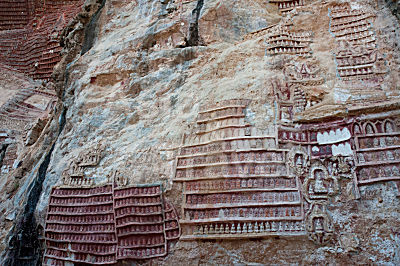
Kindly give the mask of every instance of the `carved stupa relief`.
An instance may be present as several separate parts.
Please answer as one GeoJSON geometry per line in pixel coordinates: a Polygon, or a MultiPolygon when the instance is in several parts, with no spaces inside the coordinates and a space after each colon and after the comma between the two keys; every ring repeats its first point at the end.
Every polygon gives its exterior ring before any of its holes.
{"type": "Polygon", "coordinates": [[[329,15],[330,19],[330,31],[338,41],[346,41],[353,45],[363,45],[366,47],[375,48],[376,44],[375,35],[373,31],[372,24],[375,17],[374,15],[367,11],[362,9],[352,9],[348,3],[340,5],[334,6],[330,11],[329,15]]]}
{"type": "Polygon", "coordinates": [[[375,30],[373,24],[376,16],[363,8],[353,9],[348,3],[332,7],[329,12],[330,24],[329,30],[337,42],[337,47],[333,52],[336,65],[337,76],[339,80],[338,86],[350,90],[351,97],[350,98],[351,102],[362,102],[367,99],[371,101],[382,101],[387,98],[385,93],[381,87],[382,83],[389,72],[389,68],[383,56],[378,49],[375,30]]]}

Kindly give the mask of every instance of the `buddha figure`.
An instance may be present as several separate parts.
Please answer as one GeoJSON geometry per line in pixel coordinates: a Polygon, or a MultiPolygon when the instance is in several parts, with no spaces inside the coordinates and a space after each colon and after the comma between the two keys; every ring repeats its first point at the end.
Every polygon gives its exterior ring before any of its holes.
{"type": "Polygon", "coordinates": [[[318,218],[314,220],[314,228],[316,232],[319,232],[324,231],[321,220],[322,219],[318,219],[318,218]]]}
{"type": "Polygon", "coordinates": [[[367,124],[366,129],[366,134],[374,134],[375,132],[373,126],[371,124],[367,124]]]}
{"type": "Polygon", "coordinates": [[[316,193],[327,193],[327,190],[323,182],[324,176],[322,175],[324,175],[323,171],[319,170],[316,170],[314,173],[315,182],[314,191],[316,193]]]}
{"type": "Polygon", "coordinates": [[[394,131],[393,124],[391,122],[387,121],[385,124],[385,132],[388,133],[393,133],[394,131]]]}

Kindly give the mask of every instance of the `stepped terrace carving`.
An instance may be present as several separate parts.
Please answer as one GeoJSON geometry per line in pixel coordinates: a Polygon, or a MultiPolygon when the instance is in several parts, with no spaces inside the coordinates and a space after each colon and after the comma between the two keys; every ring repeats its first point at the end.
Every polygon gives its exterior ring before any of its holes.
{"type": "Polygon", "coordinates": [[[16,70],[29,75],[35,79],[49,80],[54,67],[61,60],[60,53],[61,49],[58,38],[62,30],[78,13],[84,1],[80,0],[60,1],[56,0],[44,1],[18,0],[16,4],[15,1],[3,1],[0,5],[0,62],[16,70]]]}
{"type": "Polygon", "coordinates": [[[308,56],[311,54],[311,50],[310,45],[312,41],[312,36],[311,32],[290,32],[288,27],[278,25],[271,29],[267,35],[266,44],[266,55],[275,55],[284,54],[291,55],[308,56]]]}
{"type": "Polygon", "coordinates": [[[197,121],[197,131],[184,137],[183,145],[176,160],[176,168],[175,181],[184,183],[183,219],[179,222],[183,225],[181,240],[200,239],[228,239],[273,236],[271,235],[293,236],[305,234],[304,221],[300,184],[295,177],[289,177],[285,161],[287,150],[278,149],[276,142],[276,133],[273,127],[262,130],[254,128],[245,122],[245,110],[249,100],[229,100],[213,105],[208,105],[201,108],[197,121]]]}

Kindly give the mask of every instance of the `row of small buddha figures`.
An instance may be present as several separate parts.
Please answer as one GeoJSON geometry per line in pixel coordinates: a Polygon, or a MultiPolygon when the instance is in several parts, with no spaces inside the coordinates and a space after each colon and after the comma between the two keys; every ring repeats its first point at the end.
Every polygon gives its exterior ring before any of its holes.
{"type": "Polygon", "coordinates": [[[203,178],[229,176],[241,176],[246,177],[250,175],[274,175],[287,176],[287,169],[285,163],[268,164],[270,163],[256,164],[243,164],[238,165],[218,166],[210,166],[198,169],[192,169],[194,168],[186,169],[178,169],[176,172],[176,178],[203,178]]]}
{"type": "Polygon", "coordinates": [[[49,206],[48,213],[53,214],[69,214],[67,213],[74,214],[95,214],[103,212],[112,212],[113,210],[113,206],[111,202],[110,204],[104,205],[81,206],[72,206],[68,207],[64,206],[49,206]]]}
{"type": "Polygon", "coordinates": [[[339,25],[348,24],[353,22],[367,20],[371,18],[371,14],[370,14],[363,12],[354,12],[350,11],[348,15],[342,15],[342,13],[336,13],[331,14],[332,22],[331,20],[331,25],[335,25],[333,26],[339,25]]]}
{"type": "Polygon", "coordinates": [[[355,68],[347,69],[349,68],[343,69],[339,68],[337,69],[340,76],[343,77],[357,75],[362,75],[373,74],[374,72],[374,70],[372,66],[368,66],[360,68],[355,68]]]}
{"type": "Polygon", "coordinates": [[[399,138],[400,132],[399,135],[394,136],[378,137],[380,136],[373,137],[359,138],[359,143],[360,149],[369,148],[384,148],[390,146],[400,146],[400,136],[399,138]]]}
{"type": "Polygon", "coordinates": [[[298,41],[289,40],[281,39],[277,39],[273,40],[269,39],[267,43],[267,48],[277,48],[281,47],[285,48],[289,48],[293,47],[298,48],[303,48],[308,46],[309,45],[308,42],[298,41]]]}
{"type": "Polygon", "coordinates": [[[201,113],[198,114],[197,121],[208,120],[212,120],[219,119],[231,116],[244,116],[244,107],[229,107],[222,109],[209,112],[201,113]]]}
{"type": "Polygon", "coordinates": [[[48,223],[46,226],[46,231],[63,232],[69,232],[73,233],[78,232],[86,232],[91,233],[98,232],[103,233],[101,232],[107,233],[114,232],[115,229],[114,224],[87,224],[83,225],[59,224],[54,224],[48,223]]]}
{"type": "Polygon", "coordinates": [[[304,0],[292,0],[294,1],[279,2],[278,4],[278,8],[281,9],[290,9],[290,10],[294,8],[295,7],[299,6],[303,6],[304,4],[304,0]]]}
{"type": "Polygon", "coordinates": [[[115,253],[118,247],[114,244],[104,245],[106,244],[99,244],[95,243],[91,244],[71,243],[73,244],[56,242],[51,242],[47,244],[48,249],[49,248],[53,248],[61,250],[76,252],[87,252],[97,254],[95,253],[106,254],[115,253]]]}
{"type": "MultiPolygon", "coordinates": [[[[245,127],[238,128],[224,128],[215,130],[211,132],[207,132],[202,134],[198,134],[186,135],[184,142],[184,146],[188,146],[203,145],[207,144],[212,141],[213,142],[219,141],[230,140],[235,139],[236,143],[231,142],[230,144],[237,146],[238,149],[242,148],[251,147],[257,144],[253,143],[258,139],[262,140],[267,139],[274,140],[275,137],[264,134],[263,130],[256,130],[252,132],[251,128],[248,127],[244,128],[245,127]],[[256,135],[251,133],[262,133],[256,135]]],[[[267,148],[274,144],[269,142],[267,148]]]]}
{"type": "MultiPolygon", "coordinates": [[[[80,262],[85,262],[93,264],[101,264],[107,262],[116,262],[115,257],[115,255],[96,256],[83,253],[77,253],[72,256],[69,252],[51,249],[46,250],[46,257],[51,258],[49,257],[54,257],[62,260],[80,262]]],[[[62,263],[54,261],[52,262],[50,261],[46,262],[45,260],[45,265],[64,265],[64,263],[62,263]]]]}
{"type": "Polygon", "coordinates": [[[114,192],[114,197],[116,198],[132,196],[144,196],[155,195],[159,195],[161,191],[160,188],[160,186],[153,186],[149,187],[135,187],[120,189],[116,189],[114,192]]]}
{"type": "Polygon", "coordinates": [[[238,128],[242,127],[244,128],[250,126],[245,122],[245,118],[241,117],[236,117],[238,118],[228,118],[220,120],[209,121],[206,123],[199,123],[197,126],[197,132],[195,133],[199,134],[204,133],[210,131],[215,131],[219,129],[228,128],[238,128]]]}
{"type": "Polygon", "coordinates": [[[53,223],[51,222],[58,223],[56,222],[63,223],[83,224],[92,223],[99,223],[99,222],[103,223],[105,222],[114,223],[114,215],[112,214],[99,214],[93,213],[89,215],[69,216],[60,215],[56,215],[49,213],[48,217],[47,218],[47,223],[53,223]]]}
{"type": "Polygon", "coordinates": [[[339,6],[335,6],[331,9],[331,13],[332,17],[344,17],[353,16],[357,16],[365,14],[365,13],[363,10],[353,9],[348,5],[337,5],[339,6]]]}
{"type": "Polygon", "coordinates": [[[387,161],[400,160],[400,148],[398,149],[388,150],[384,151],[368,152],[359,152],[358,155],[358,159],[359,163],[372,162],[383,162],[387,161]]]}
{"type": "Polygon", "coordinates": [[[363,28],[365,27],[369,28],[370,27],[370,23],[369,22],[365,20],[360,20],[362,21],[355,21],[348,24],[334,25],[330,25],[330,30],[336,34],[336,32],[339,32],[345,29],[363,27],[363,28]]]}
{"type": "Polygon", "coordinates": [[[273,125],[269,126],[264,129],[259,129],[251,126],[246,122],[245,118],[228,118],[222,120],[210,121],[206,123],[198,123],[197,128],[196,134],[201,134],[212,131],[216,131],[227,128],[242,128],[245,130],[244,133],[245,136],[275,136],[275,128],[273,125]]]}
{"type": "Polygon", "coordinates": [[[208,144],[201,144],[197,146],[196,145],[190,146],[185,146],[181,148],[180,155],[193,155],[201,153],[222,152],[240,150],[263,149],[275,149],[277,146],[274,138],[247,138],[249,139],[229,140],[220,140],[220,141],[208,144]]]}
{"type": "Polygon", "coordinates": [[[205,204],[233,204],[256,203],[276,203],[299,202],[300,198],[299,192],[294,191],[292,192],[254,192],[250,193],[230,194],[219,194],[197,195],[187,195],[186,204],[192,205],[205,204]]]}
{"type": "Polygon", "coordinates": [[[371,30],[370,29],[369,25],[365,24],[364,25],[354,26],[353,25],[350,27],[346,27],[340,30],[336,30],[335,33],[335,37],[340,37],[348,35],[360,34],[360,33],[364,32],[373,33],[369,31],[371,30]]]}
{"type": "Polygon", "coordinates": [[[339,41],[350,41],[353,45],[354,43],[354,41],[360,41],[360,44],[373,42],[376,40],[374,35],[373,32],[369,31],[362,31],[364,32],[352,33],[342,36],[338,36],[335,38],[339,41]]]}
{"type": "Polygon", "coordinates": [[[215,209],[193,210],[189,209],[185,209],[185,216],[189,220],[214,219],[220,219],[224,220],[227,218],[254,218],[277,217],[283,217],[281,218],[290,217],[301,217],[301,210],[300,206],[293,206],[295,207],[286,206],[282,207],[281,206],[277,207],[248,207],[215,209]]]}
{"type": "Polygon", "coordinates": [[[161,245],[165,244],[165,238],[163,234],[149,234],[145,236],[141,235],[133,235],[121,237],[118,238],[118,246],[123,247],[143,247],[150,246],[161,245]]]}
{"type": "Polygon", "coordinates": [[[63,198],[51,197],[49,205],[61,205],[68,206],[72,205],[76,206],[79,205],[83,205],[85,206],[90,205],[109,204],[113,202],[113,200],[112,195],[103,195],[99,196],[87,197],[83,197],[77,198],[79,197],[63,198]]]}
{"type": "Polygon", "coordinates": [[[165,224],[165,228],[166,230],[173,229],[177,229],[178,227],[178,222],[175,220],[171,221],[166,221],[165,224]]]}
{"type": "Polygon", "coordinates": [[[295,48],[289,47],[281,47],[277,48],[267,48],[267,52],[266,50],[267,55],[286,54],[294,54],[305,55],[311,52],[311,49],[308,47],[300,47],[302,48],[294,47],[295,48]]]}
{"type": "Polygon", "coordinates": [[[148,205],[161,204],[161,198],[158,194],[157,196],[151,197],[132,197],[128,198],[120,199],[115,200],[115,207],[121,207],[133,205],[141,205],[145,206],[148,205]]]}
{"type": "MultiPolygon", "coordinates": [[[[163,225],[154,225],[150,226],[146,225],[141,228],[135,227],[134,226],[121,228],[117,229],[117,235],[120,239],[124,237],[124,243],[139,243],[143,242],[149,244],[149,243],[153,245],[158,243],[150,242],[155,240],[157,235],[164,237],[163,225]],[[128,236],[133,236],[133,239],[125,239],[128,236]],[[148,237],[152,235],[152,238],[148,237]],[[141,237],[140,235],[145,236],[141,237]]],[[[179,237],[179,228],[169,228],[171,229],[166,229],[165,233],[167,238],[170,239],[179,237]]]]}
{"type": "Polygon", "coordinates": [[[340,76],[341,80],[350,82],[351,81],[362,81],[369,82],[375,80],[382,80],[378,75],[377,73],[373,73],[371,74],[359,74],[347,76],[340,76]]]}
{"type": "Polygon", "coordinates": [[[112,187],[110,186],[99,186],[101,187],[97,187],[85,189],[78,189],[80,188],[72,189],[54,189],[52,195],[53,196],[59,196],[57,195],[64,196],[83,196],[101,194],[105,194],[112,193],[112,187]]]}
{"type": "Polygon", "coordinates": [[[352,33],[356,33],[364,31],[368,31],[372,29],[371,26],[367,20],[363,20],[359,21],[353,21],[348,23],[344,23],[334,24],[330,25],[330,29],[336,37],[338,37],[352,33]]]}
{"type": "Polygon", "coordinates": [[[284,131],[280,131],[279,134],[279,139],[284,140],[293,140],[301,142],[307,142],[307,133],[303,132],[284,131]]]}
{"type": "Polygon", "coordinates": [[[164,212],[165,216],[166,221],[167,220],[176,219],[177,217],[176,213],[172,210],[168,211],[166,211],[164,212]]]}
{"type": "Polygon", "coordinates": [[[117,226],[121,226],[133,223],[159,223],[163,222],[163,218],[161,215],[157,214],[157,215],[136,216],[129,216],[118,218],[117,217],[116,222],[117,226]]]}
{"type": "Polygon", "coordinates": [[[158,256],[163,256],[166,254],[165,247],[158,247],[156,248],[150,248],[132,249],[134,250],[128,249],[123,249],[119,248],[117,253],[117,257],[120,258],[138,258],[138,259],[151,257],[158,256]]]}
{"type": "Polygon", "coordinates": [[[74,242],[78,243],[80,242],[99,243],[115,243],[116,241],[115,233],[114,232],[110,233],[94,234],[95,233],[81,234],[74,234],[69,232],[61,233],[46,232],[45,234],[47,239],[47,240],[54,241],[74,242]]]}
{"type": "Polygon", "coordinates": [[[132,233],[145,233],[143,234],[152,233],[163,233],[163,225],[161,224],[154,224],[152,225],[131,225],[118,228],[117,229],[117,235],[128,235],[132,233]]]}
{"type": "Polygon", "coordinates": [[[159,206],[155,206],[137,207],[130,206],[126,207],[123,207],[115,210],[115,214],[118,218],[118,216],[131,215],[154,214],[163,212],[162,211],[162,207],[160,204],[159,206]]]}
{"type": "Polygon", "coordinates": [[[340,41],[345,41],[349,43],[353,46],[362,46],[366,48],[367,49],[375,49],[376,47],[376,38],[374,34],[373,33],[369,33],[371,34],[363,37],[352,36],[348,37],[338,37],[337,40],[340,41]]]}
{"type": "Polygon", "coordinates": [[[222,224],[197,225],[193,233],[195,235],[201,235],[224,234],[253,234],[271,232],[300,232],[304,231],[304,226],[303,222],[297,221],[274,221],[270,222],[260,222],[236,223],[228,224],[230,223],[222,224]]]}
{"type": "Polygon", "coordinates": [[[236,178],[234,179],[219,180],[207,181],[193,181],[185,183],[185,190],[189,192],[192,191],[223,191],[239,189],[254,188],[265,188],[269,189],[280,188],[296,188],[297,186],[295,178],[265,178],[243,179],[236,178]]]}
{"type": "Polygon", "coordinates": [[[179,228],[173,228],[175,229],[166,230],[165,234],[166,232],[166,235],[167,239],[170,240],[177,239],[179,236],[179,228]]]}
{"type": "Polygon", "coordinates": [[[388,178],[395,177],[400,178],[400,164],[395,164],[397,165],[382,165],[360,169],[358,172],[358,179],[362,181],[365,180],[381,178],[388,178]]]}
{"type": "Polygon", "coordinates": [[[337,57],[336,60],[338,67],[356,66],[358,65],[373,64],[376,60],[376,54],[370,53],[372,54],[359,56],[351,57],[345,57],[341,58],[337,57]]]}
{"type": "Polygon", "coordinates": [[[294,33],[292,32],[288,32],[286,28],[281,28],[274,31],[270,34],[267,37],[267,41],[273,42],[276,41],[286,40],[304,42],[311,42],[312,32],[298,32],[294,33]]]}
{"type": "Polygon", "coordinates": [[[216,155],[211,155],[199,156],[188,158],[178,158],[178,162],[177,166],[192,166],[204,164],[222,163],[243,162],[264,162],[275,161],[273,162],[279,161],[281,162],[285,160],[285,155],[283,152],[265,151],[254,151],[252,152],[235,152],[227,153],[216,155]]]}
{"type": "Polygon", "coordinates": [[[229,100],[224,100],[220,102],[217,103],[207,104],[200,106],[199,112],[211,112],[215,109],[220,109],[231,106],[235,106],[242,107],[247,106],[250,102],[250,100],[244,99],[231,99],[229,100]]]}
{"type": "MultiPolygon", "coordinates": [[[[212,131],[206,132],[197,131],[195,135],[186,135],[184,144],[190,145],[204,143],[211,141],[216,141],[230,139],[234,138],[237,139],[251,139],[264,138],[274,139],[274,135],[269,135],[269,130],[263,130],[252,127],[246,126],[248,127],[228,127],[216,129],[212,131]]],[[[239,145],[241,144],[236,144],[239,145]]]]}
{"type": "MultiPolygon", "coordinates": [[[[91,186],[95,185],[95,183],[94,179],[90,178],[86,178],[81,176],[72,177],[70,176],[65,176],[65,178],[63,178],[63,181],[64,185],[77,186],[91,186]]],[[[73,175],[77,174],[78,173],[73,173],[73,175]]]]}

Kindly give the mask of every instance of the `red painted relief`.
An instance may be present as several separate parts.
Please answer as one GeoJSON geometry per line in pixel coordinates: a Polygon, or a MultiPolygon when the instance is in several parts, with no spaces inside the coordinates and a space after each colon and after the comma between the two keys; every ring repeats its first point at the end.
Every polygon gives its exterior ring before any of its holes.
{"type": "Polygon", "coordinates": [[[15,1],[3,1],[0,5],[0,37],[0,62],[28,75],[32,76],[35,79],[49,79],[53,71],[53,67],[58,63],[61,58],[60,53],[62,49],[59,44],[58,37],[62,30],[68,23],[73,18],[78,14],[83,3],[81,0],[60,1],[52,0],[43,1],[21,0],[15,1]]]}
{"type": "Polygon", "coordinates": [[[110,184],[97,187],[81,188],[68,187],[54,188],[51,194],[46,224],[45,234],[47,247],[44,260],[44,265],[63,265],[67,262],[98,264],[113,264],[120,260],[139,259],[148,259],[167,255],[168,241],[179,239],[180,231],[177,213],[173,206],[163,199],[161,185],[119,187],[110,184]]]}
{"type": "Polygon", "coordinates": [[[400,129],[393,119],[383,119],[385,120],[365,121],[354,124],[353,128],[355,136],[356,158],[356,175],[358,186],[381,181],[400,180],[400,129]]]}

